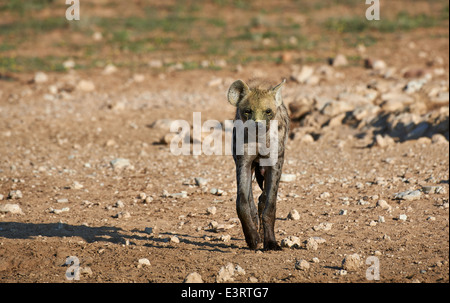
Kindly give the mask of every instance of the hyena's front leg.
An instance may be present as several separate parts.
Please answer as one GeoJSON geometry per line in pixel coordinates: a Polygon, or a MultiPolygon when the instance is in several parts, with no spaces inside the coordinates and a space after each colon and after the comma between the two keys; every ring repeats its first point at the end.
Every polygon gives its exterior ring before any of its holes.
{"type": "Polygon", "coordinates": [[[277,164],[271,167],[267,167],[265,174],[265,195],[266,201],[262,215],[262,222],[264,233],[264,250],[281,250],[281,247],[277,243],[275,238],[274,227],[276,216],[276,204],[278,188],[281,175],[282,161],[284,159],[279,159],[277,164]]]}
{"type": "Polygon", "coordinates": [[[241,222],[246,242],[250,249],[256,249],[257,245],[260,240],[257,230],[258,218],[257,211],[253,200],[252,189],[252,180],[251,161],[245,161],[245,157],[239,157],[236,162],[237,185],[238,183],[236,206],[238,216],[241,222]]]}

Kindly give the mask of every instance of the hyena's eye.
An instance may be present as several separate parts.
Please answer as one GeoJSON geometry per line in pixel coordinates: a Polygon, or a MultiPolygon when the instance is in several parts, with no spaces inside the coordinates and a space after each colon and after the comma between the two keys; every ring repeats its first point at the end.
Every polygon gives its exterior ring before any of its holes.
{"type": "Polygon", "coordinates": [[[250,109],[245,109],[244,112],[246,115],[250,115],[252,112],[252,110],[250,109]]]}
{"type": "Polygon", "coordinates": [[[270,109],[268,109],[265,111],[267,115],[271,115],[272,114],[272,110],[270,109]]]}

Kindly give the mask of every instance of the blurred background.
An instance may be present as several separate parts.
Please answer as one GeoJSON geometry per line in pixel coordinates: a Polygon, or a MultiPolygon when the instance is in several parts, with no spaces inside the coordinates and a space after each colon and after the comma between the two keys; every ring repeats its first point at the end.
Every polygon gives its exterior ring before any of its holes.
{"type": "MultiPolygon", "coordinates": [[[[105,66],[112,63],[116,66],[135,70],[152,68],[157,69],[214,69],[233,68],[252,63],[301,63],[306,64],[325,61],[339,53],[345,53],[350,65],[361,65],[364,55],[362,51],[372,48],[381,53],[386,43],[402,43],[406,34],[408,42],[426,39],[437,39],[448,38],[449,3],[445,0],[414,1],[398,0],[381,1],[380,21],[367,21],[364,14],[369,7],[364,0],[294,0],[286,1],[200,0],[136,0],[130,1],[108,0],[80,0],[80,21],[69,21],[64,17],[69,6],[64,1],[50,0],[0,0],[0,71],[5,79],[9,73],[41,71],[62,71],[69,68],[86,69],[105,66]]],[[[402,53],[389,53],[389,59],[401,64],[411,60],[402,53]]]]}

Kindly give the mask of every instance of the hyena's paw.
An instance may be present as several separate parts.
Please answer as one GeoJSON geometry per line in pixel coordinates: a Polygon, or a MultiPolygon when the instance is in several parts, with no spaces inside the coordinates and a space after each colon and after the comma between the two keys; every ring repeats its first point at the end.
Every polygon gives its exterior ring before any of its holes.
{"type": "Polygon", "coordinates": [[[281,246],[278,245],[276,241],[269,241],[266,243],[264,243],[264,250],[267,251],[271,250],[280,251],[282,250],[281,246]]]}

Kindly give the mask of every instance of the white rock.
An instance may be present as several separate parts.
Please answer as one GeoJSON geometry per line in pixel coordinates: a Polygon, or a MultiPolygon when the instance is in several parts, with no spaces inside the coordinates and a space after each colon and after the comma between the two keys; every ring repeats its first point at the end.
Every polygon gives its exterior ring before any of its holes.
{"type": "Polygon", "coordinates": [[[216,278],[216,282],[220,283],[225,282],[233,282],[234,280],[233,275],[234,277],[235,269],[235,268],[232,263],[228,263],[226,266],[222,266],[216,278]]]}
{"type": "Polygon", "coordinates": [[[82,189],[83,187],[84,186],[80,183],[76,181],[74,181],[70,187],[70,188],[75,189],[82,189]]]}
{"type": "Polygon", "coordinates": [[[110,163],[114,170],[117,170],[128,169],[132,168],[130,161],[127,159],[121,158],[117,158],[111,161],[110,162],[110,163]]]}
{"type": "Polygon", "coordinates": [[[332,65],[334,67],[346,66],[348,65],[348,61],[346,57],[342,54],[338,54],[333,60],[332,65]]]}
{"type": "Polygon", "coordinates": [[[294,236],[290,236],[286,238],[285,238],[281,241],[281,245],[282,247],[295,248],[300,248],[301,245],[300,240],[298,237],[294,236]]]}
{"type": "Polygon", "coordinates": [[[405,200],[409,201],[416,200],[420,198],[422,193],[421,192],[420,190],[407,190],[409,191],[405,191],[397,193],[394,195],[394,199],[405,200]]]}
{"type": "Polygon", "coordinates": [[[196,185],[198,186],[202,186],[206,185],[208,181],[205,179],[200,177],[196,177],[195,180],[196,185]]]}
{"type": "Polygon", "coordinates": [[[241,275],[245,275],[246,273],[244,269],[239,265],[236,265],[235,270],[235,274],[241,275]]]}
{"type": "Polygon", "coordinates": [[[327,231],[331,230],[333,224],[332,223],[324,222],[318,225],[313,227],[313,230],[316,231],[327,231]]]}
{"type": "Polygon", "coordinates": [[[50,208],[50,212],[56,214],[60,214],[64,212],[68,212],[70,209],[69,207],[65,207],[61,209],[56,209],[50,208]]]}
{"type": "Polygon", "coordinates": [[[381,208],[386,210],[390,210],[393,208],[384,200],[378,200],[376,205],[381,208]]]}
{"type": "Polygon", "coordinates": [[[142,258],[138,260],[138,264],[142,266],[149,266],[151,265],[150,261],[146,258],[142,258]]]}
{"type": "Polygon", "coordinates": [[[398,218],[398,219],[402,221],[406,221],[407,219],[407,215],[405,214],[400,214],[398,218]]]}
{"type": "Polygon", "coordinates": [[[320,237],[310,237],[305,241],[305,245],[307,250],[317,250],[319,244],[325,243],[325,239],[324,239],[320,237]]]}
{"type": "Polygon", "coordinates": [[[37,72],[34,77],[34,82],[37,83],[44,83],[48,81],[48,76],[43,72],[37,72]]]}
{"type": "Polygon", "coordinates": [[[201,275],[196,272],[191,272],[193,273],[188,274],[184,280],[183,283],[203,283],[203,281],[201,275]]]}
{"type": "Polygon", "coordinates": [[[95,90],[95,85],[92,81],[88,80],[81,80],[77,85],[77,89],[84,92],[91,92],[95,90]]]}
{"type": "Polygon", "coordinates": [[[300,215],[297,210],[293,209],[288,213],[287,219],[292,220],[298,220],[300,219],[300,215]]]}
{"type": "Polygon", "coordinates": [[[57,199],[56,202],[59,203],[67,203],[70,201],[66,198],[59,198],[61,199],[57,199]]]}
{"type": "Polygon", "coordinates": [[[7,200],[8,199],[21,199],[23,196],[22,192],[19,190],[11,190],[8,194],[7,200]]]}
{"type": "Polygon", "coordinates": [[[215,206],[210,206],[212,207],[208,207],[206,211],[208,213],[206,214],[215,215],[217,210],[215,206]]]}
{"type": "Polygon", "coordinates": [[[323,192],[320,196],[321,199],[325,199],[331,197],[331,194],[328,192],[323,192]]]}
{"type": "Polygon", "coordinates": [[[19,205],[17,204],[0,204],[0,213],[4,213],[19,214],[24,214],[19,205]]]}
{"type": "Polygon", "coordinates": [[[170,239],[170,242],[176,243],[180,243],[180,241],[178,237],[176,236],[172,236],[168,239],[170,239]]]}
{"type": "Polygon", "coordinates": [[[72,69],[74,68],[76,64],[75,61],[74,61],[70,59],[63,62],[63,67],[66,69],[72,69]]]}
{"type": "Polygon", "coordinates": [[[296,175],[294,174],[286,174],[282,173],[280,178],[280,182],[291,182],[295,181],[296,177],[296,175]]]}
{"type": "Polygon", "coordinates": [[[305,67],[304,65],[298,74],[296,74],[292,75],[291,78],[300,83],[305,83],[314,73],[314,68],[310,66],[305,65],[305,67]]]}
{"type": "Polygon", "coordinates": [[[112,64],[108,64],[104,69],[102,73],[105,75],[110,75],[118,71],[117,67],[112,64]]]}

